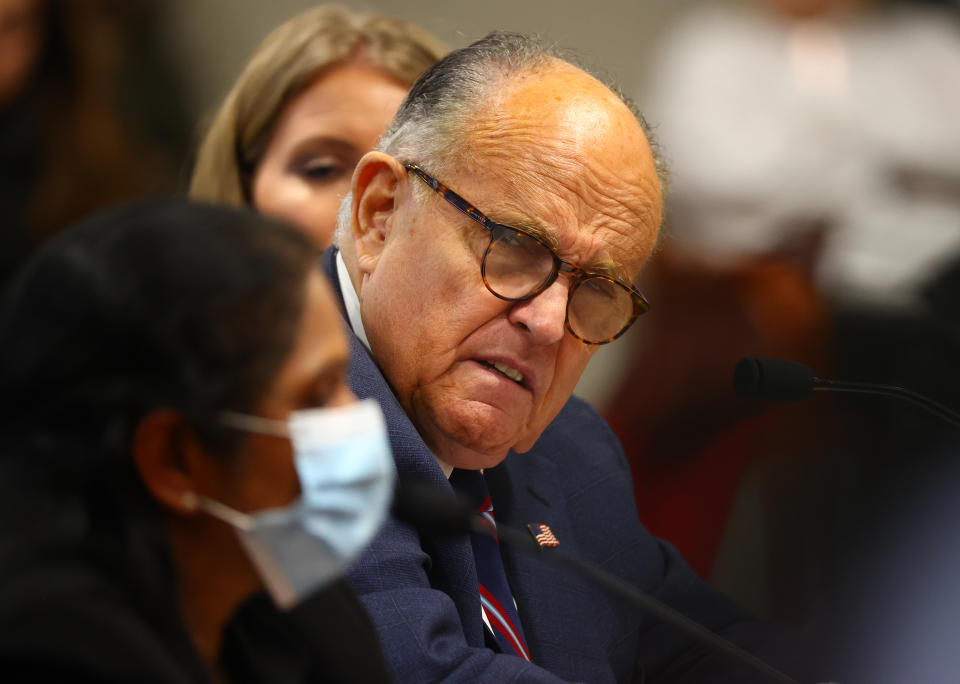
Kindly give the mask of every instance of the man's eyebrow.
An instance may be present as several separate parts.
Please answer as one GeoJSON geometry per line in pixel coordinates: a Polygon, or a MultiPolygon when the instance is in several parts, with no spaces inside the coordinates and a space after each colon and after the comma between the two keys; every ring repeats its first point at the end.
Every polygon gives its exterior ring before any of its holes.
{"type": "Polygon", "coordinates": [[[506,226],[519,229],[537,238],[546,244],[555,251],[559,248],[559,244],[555,235],[548,226],[537,220],[517,215],[511,215],[502,221],[491,218],[491,220],[506,226]]]}
{"type": "MultiPolygon", "coordinates": [[[[496,222],[506,226],[519,229],[541,240],[549,246],[556,252],[559,246],[555,235],[547,226],[536,220],[518,216],[509,218],[503,222],[490,218],[496,222]]],[[[604,255],[592,263],[588,264],[574,264],[590,273],[608,277],[628,285],[633,285],[630,280],[611,258],[604,255]]]]}
{"type": "MultiPolygon", "coordinates": [[[[446,189],[459,200],[464,203],[487,220],[509,228],[518,229],[535,237],[546,244],[555,252],[558,248],[559,244],[555,236],[549,227],[538,220],[530,218],[509,209],[503,209],[485,212],[451,188],[446,189]]],[[[450,201],[449,197],[444,196],[445,200],[450,201]]],[[[472,216],[476,221],[479,217],[472,216]]]]}
{"type": "Polygon", "coordinates": [[[585,271],[595,274],[605,276],[629,286],[633,285],[632,281],[614,261],[606,256],[603,257],[587,267],[583,267],[585,271]]]}

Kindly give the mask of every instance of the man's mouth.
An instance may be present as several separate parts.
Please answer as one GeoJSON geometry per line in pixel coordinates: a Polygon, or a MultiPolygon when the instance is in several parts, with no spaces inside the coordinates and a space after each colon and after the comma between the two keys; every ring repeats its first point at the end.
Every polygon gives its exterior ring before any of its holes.
{"type": "Polygon", "coordinates": [[[505,377],[522,386],[524,379],[524,375],[518,370],[504,363],[495,361],[494,362],[483,360],[479,360],[480,363],[493,370],[499,373],[505,377]]]}

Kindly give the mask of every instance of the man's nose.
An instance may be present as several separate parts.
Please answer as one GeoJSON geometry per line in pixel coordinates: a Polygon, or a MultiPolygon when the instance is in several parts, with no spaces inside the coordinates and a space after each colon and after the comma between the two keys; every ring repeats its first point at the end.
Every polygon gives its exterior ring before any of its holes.
{"type": "Polygon", "coordinates": [[[508,318],[511,322],[528,330],[536,343],[548,345],[559,342],[565,334],[565,323],[570,284],[568,278],[559,278],[550,287],[532,299],[514,304],[510,311],[508,318]]]}

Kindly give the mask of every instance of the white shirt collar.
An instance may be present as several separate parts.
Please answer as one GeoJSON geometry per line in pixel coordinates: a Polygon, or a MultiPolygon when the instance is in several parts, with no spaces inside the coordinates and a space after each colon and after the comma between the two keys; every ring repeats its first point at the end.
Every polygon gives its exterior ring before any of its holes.
{"type": "MultiPolygon", "coordinates": [[[[351,280],[341,253],[338,249],[336,256],[337,275],[349,323],[354,333],[372,357],[372,351],[364,330],[360,309],[359,298],[351,280]]],[[[434,455],[436,461],[446,477],[449,478],[454,467],[446,463],[434,455]]]]}
{"type": "Polygon", "coordinates": [[[337,250],[336,261],[338,279],[349,323],[354,333],[366,349],[372,353],[363,325],[358,295],[351,280],[341,252],[337,250]]]}

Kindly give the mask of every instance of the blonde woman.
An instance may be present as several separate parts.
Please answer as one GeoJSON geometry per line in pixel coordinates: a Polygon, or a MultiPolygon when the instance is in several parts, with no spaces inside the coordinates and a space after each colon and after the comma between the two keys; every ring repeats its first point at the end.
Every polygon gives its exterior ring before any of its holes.
{"type": "Polygon", "coordinates": [[[252,57],[215,116],[200,147],[190,186],[190,197],[237,206],[245,205],[294,224],[324,249],[332,242],[339,202],[348,190],[352,172],[359,157],[374,147],[417,77],[446,53],[446,47],[428,33],[404,21],[369,12],[359,12],[338,6],[319,6],[294,17],[270,33],[252,57]]]}

